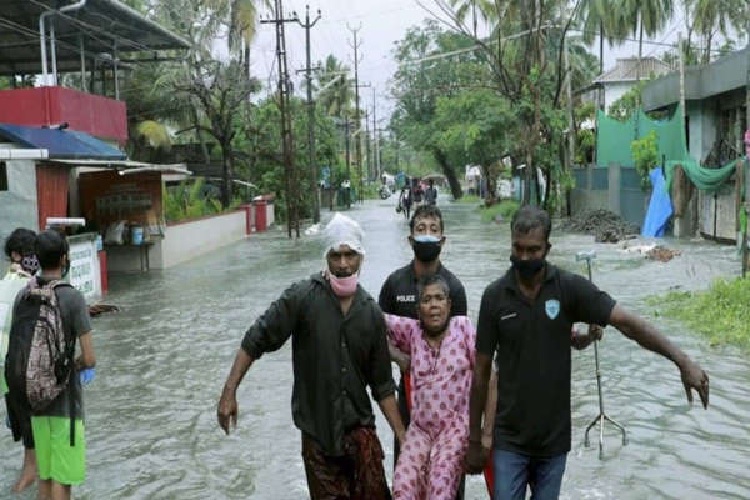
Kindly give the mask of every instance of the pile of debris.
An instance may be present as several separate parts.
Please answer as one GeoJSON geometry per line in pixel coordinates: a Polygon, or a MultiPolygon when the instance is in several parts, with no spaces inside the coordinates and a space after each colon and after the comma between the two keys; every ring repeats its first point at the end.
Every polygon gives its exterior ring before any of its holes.
{"type": "Polygon", "coordinates": [[[663,262],[667,262],[671,260],[675,257],[681,255],[681,250],[671,249],[659,244],[654,243],[646,244],[639,244],[639,242],[624,243],[622,249],[628,252],[641,254],[648,260],[663,262]]]}
{"type": "Polygon", "coordinates": [[[582,232],[588,234],[594,234],[596,242],[603,243],[615,243],[636,238],[640,232],[639,226],[624,220],[616,214],[608,210],[600,209],[580,213],[561,222],[558,229],[565,231],[576,232],[582,232]]]}

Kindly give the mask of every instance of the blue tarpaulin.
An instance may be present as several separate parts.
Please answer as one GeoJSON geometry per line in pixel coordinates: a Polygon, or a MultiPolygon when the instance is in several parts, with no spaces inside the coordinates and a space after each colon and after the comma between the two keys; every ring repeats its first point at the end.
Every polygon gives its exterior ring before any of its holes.
{"type": "Polygon", "coordinates": [[[670,195],[666,187],[666,182],[661,167],[656,167],[650,173],[650,178],[652,186],[652,193],[649,206],[647,211],[642,230],[642,236],[647,237],[660,237],[664,236],[667,224],[673,212],[670,195]]]}
{"type": "Polygon", "coordinates": [[[83,132],[6,124],[0,124],[0,140],[13,143],[26,148],[48,150],[50,159],[79,159],[102,160],[123,160],[127,158],[126,154],[115,147],[90,135],[83,132]]]}

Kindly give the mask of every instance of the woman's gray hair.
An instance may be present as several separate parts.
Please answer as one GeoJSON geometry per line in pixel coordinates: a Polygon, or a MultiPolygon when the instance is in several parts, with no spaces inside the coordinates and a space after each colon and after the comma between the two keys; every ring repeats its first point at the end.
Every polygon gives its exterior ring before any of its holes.
{"type": "Polygon", "coordinates": [[[441,276],[437,274],[433,274],[424,278],[418,283],[417,290],[417,303],[421,302],[421,297],[424,289],[428,286],[435,285],[439,285],[447,298],[450,299],[450,288],[447,281],[441,276]]]}

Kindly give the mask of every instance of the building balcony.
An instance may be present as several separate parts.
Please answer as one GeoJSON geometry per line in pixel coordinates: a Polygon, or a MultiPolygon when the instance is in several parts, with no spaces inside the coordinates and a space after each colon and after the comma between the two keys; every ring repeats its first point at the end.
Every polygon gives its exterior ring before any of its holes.
{"type": "Polygon", "coordinates": [[[26,88],[0,91],[0,123],[38,127],[59,125],[67,122],[69,130],[84,132],[101,139],[124,145],[128,138],[126,107],[124,102],[101,96],[86,93],[73,89],[56,86],[46,87],[26,88]]]}

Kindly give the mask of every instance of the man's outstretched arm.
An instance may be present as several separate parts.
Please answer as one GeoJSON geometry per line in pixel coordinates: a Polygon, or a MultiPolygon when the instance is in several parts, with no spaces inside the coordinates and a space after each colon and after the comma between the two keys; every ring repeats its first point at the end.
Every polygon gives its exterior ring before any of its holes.
{"type": "Polygon", "coordinates": [[[709,380],[708,376],[697,363],[688,357],[677,345],[673,343],[653,325],[642,318],[628,311],[616,304],[610,315],[609,323],[629,338],[637,342],[641,347],[661,355],[676,364],[680,371],[682,380],[688,401],[692,403],[693,399],[692,389],[695,389],[699,396],[703,407],[707,408],[709,401],[709,380]]]}

